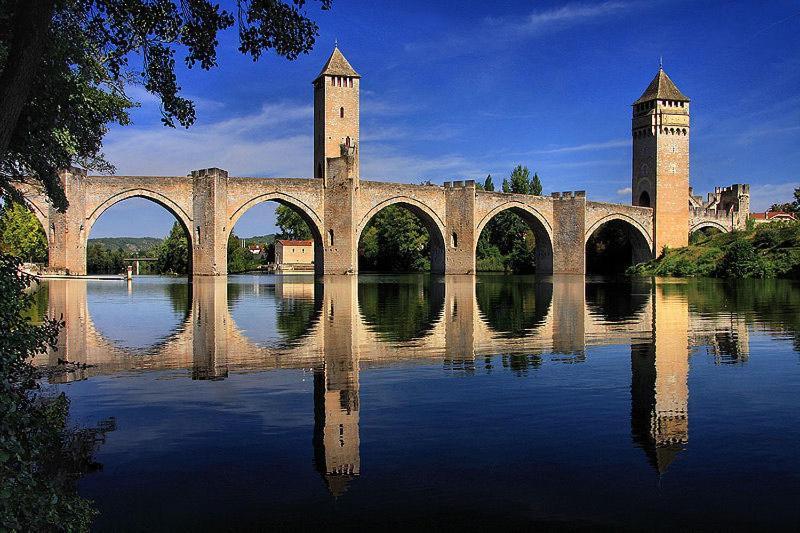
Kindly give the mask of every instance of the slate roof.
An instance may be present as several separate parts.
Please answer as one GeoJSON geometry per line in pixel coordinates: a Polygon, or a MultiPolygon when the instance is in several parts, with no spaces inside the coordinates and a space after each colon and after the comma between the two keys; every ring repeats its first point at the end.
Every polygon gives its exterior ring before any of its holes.
{"type": "Polygon", "coordinates": [[[656,99],[663,100],[683,101],[688,102],[691,100],[683,94],[665,72],[661,67],[659,71],[639,99],[635,101],[633,105],[656,99]]]}
{"type": "Polygon", "coordinates": [[[326,75],[335,76],[342,76],[359,78],[361,77],[353,68],[344,56],[337,46],[333,51],[322,70],[316,79],[326,75]]]}

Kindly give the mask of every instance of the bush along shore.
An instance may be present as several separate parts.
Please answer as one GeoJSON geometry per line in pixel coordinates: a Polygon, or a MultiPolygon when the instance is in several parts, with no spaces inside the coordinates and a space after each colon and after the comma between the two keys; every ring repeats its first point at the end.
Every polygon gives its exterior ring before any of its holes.
{"type": "Polygon", "coordinates": [[[651,276],[741,278],[789,278],[800,279],[800,221],[794,222],[773,222],[756,226],[749,224],[746,230],[723,233],[697,239],[695,243],[683,248],[673,249],[664,249],[657,259],[630,267],[627,271],[628,275],[651,276]]]}

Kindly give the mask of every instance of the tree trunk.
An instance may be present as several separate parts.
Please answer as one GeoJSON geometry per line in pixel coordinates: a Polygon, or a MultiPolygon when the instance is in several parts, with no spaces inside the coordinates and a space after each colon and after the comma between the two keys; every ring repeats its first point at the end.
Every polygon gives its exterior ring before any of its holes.
{"type": "Polygon", "coordinates": [[[15,7],[12,30],[13,34],[10,42],[8,59],[4,69],[0,76],[0,157],[6,153],[18,120],[28,96],[47,43],[47,39],[54,10],[54,0],[18,0],[15,7]]]}

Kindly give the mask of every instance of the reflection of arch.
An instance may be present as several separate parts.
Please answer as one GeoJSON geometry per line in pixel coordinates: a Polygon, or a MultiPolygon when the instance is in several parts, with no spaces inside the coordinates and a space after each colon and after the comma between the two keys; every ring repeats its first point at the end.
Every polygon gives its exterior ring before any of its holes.
{"type": "MultiPolygon", "coordinates": [[[[322,312],[323,296],[322,286],[303,282],[304,279],[314,279],[310,277],[296,276],[300,279],[289,281],[276,281],[272,284],[255,283],[260,287],[256,291],[252,283],[227,283],[228,298],[227,315],[232,327],[242,339],[246,339],[252,346],[259,348],[280,349],[298,346],[311,334],[319,323],[322,312]],[[267,330],[277,332],[281,337],[275,345],[265,346],[263,342],[250,336],[247,329],[236,321],[236,316],[242,312],[240,303],[244,300],[252,300],[253,295],[263,298],[265,294],[274,298],[276,326],[267,330]],[[309,288],[312,295],[308,296],[309,288]]],[[[258,320],[263,320],[263,316],[257,316],[258,320]]],[[[259,307],[258,311],[264,310],[259,307]]]]}
{"type": "MultiPolygon", "coordinates": [[[[172,345],[184,345],[191,325],[192,297],[191,284],[183,282],[184,283],[168,283],[159,286],[168,298],[170,307],[179,317],[176,323],[166,335],[156,338],[154,343],[142,347],[138,347],[121,345],[118,339],[114,339],[104,332],[100,324],[93,318],[92,305],[93,298],[89,289],[90,285],[87,282],[85,303],[86,307],[85,317],[87,333],[94,338],[95,344],[101,347],[106,346],[108,351],[117,355],[133,357],[148,356],[160,356],[172,345]]],[[[103,301],[107,299],[107,295],[98,294],[97,301],[103,301]]],[[[93,316],[101,316],[97,312],[93,316]]],[[[100,285],[102,290],[106,286],[100,285]]],[[[111,287],[113,291],[118,287],[111,287]]]]}
{"type": "Polygon", "coordinates": [[[611,283],[607,281],[600,283],[587,282],[585,288],[587,310],[592,314],[601,316],[606,323],[630,323],[635,322],[637,318],[645,309],[651,298],[651,285],[646,281],[629,279],[624,281],[611,283]]]}
{"type": "Polygon", "coordinates": [[[311,231],[314,242],[314,264],[316,273],[321,275],[324,271],[324,244],[322,238],[322,230],[323,224],[316,212],[307,204],[301,200],[293,196],[278,191],[274,192],[262,194],[252,198],[239,207],[230,217],[227,226],[226,242],[237,222],[248,210],[258,204],[269,201],[273,201],[290,208],[301,216],[308,226],[311,231]]]}
{"type": "Polygon", "coordinates": [[[477,253],[477,244],[483,230],[490,220],[503,211],[510,210],[520,216],[528,225],[534,233],[536,241],[536,273],[553,273],[552,229],[546,218],[536,209],[522,202],[516,201],[510,201],[493,208],[478,224],[476,230],[475,248],[473,254],[477,253]]]}
{"type": "Polygon", "coordinates": [[[479,277],[475,287],[475,297],[479,313],[489,328],[504,337],[515,339],[529,335],[544,325],[550,311],[553,293],[553,283],[538,283],[532,278],[516,278],[511,282],[507,277],[491,275],[479,277]],[[530,282],[520,281],[530,279],[530,282]]]}
{"type": "Polygon", "coordinates": [[[435,273],[444,273],[445,226],[439,215],[423,203],[413,198],[405,196],[397,196],[379,203],[366,213],[359,222],[354,240],[358,246],[363,231],[371,219],[379,212],[385,208],[396,204],[409,210],[420,219],[428,230],[431,259],[431,271],[435,273]]]}
{"type": "Polygon", "coordinates": [[[442,314],[445,302],[445,286],[440,280],[423,274],[414,277],[386,278],[362,278],[358,284],[358,305],[360,314],[365,324],[376,333],[379,339],[391,342],[406,342],[425,338],[434,329],[442,314]]]}
{"type": "Polygon", "coordinates": [[[725,233],[730,231],[726,226],[718,222],[714,221],[704,221],[696,224],[689,231],[690,235],[700,230],[707,228],[713,228],[725,233]]]}

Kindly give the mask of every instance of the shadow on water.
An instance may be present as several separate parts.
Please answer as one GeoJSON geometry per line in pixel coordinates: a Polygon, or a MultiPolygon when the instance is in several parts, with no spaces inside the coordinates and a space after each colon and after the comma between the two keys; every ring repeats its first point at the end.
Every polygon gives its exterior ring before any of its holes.
{"type": "Polygon", "coordinates": [[[601,317],[605,322],[616,323],[634,320],[637,315],[643,311],[650,299],[652,284],[649,279],[643,279],[620,277],[598,277],[594,276],[586,279],[586,303],[589,313],[601,317]]]}
{"type": "Polygon", "coordinates": [[[441,277],[426,274],[393,276],[383,275],[361,275],[358,280],[358,303],[361,314],[366,324],[377,333],[382,340],[393,342],[406,342],[422,338],[432,330],[441,316],[444,307],[445,285],[441,277]]]}

